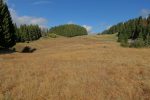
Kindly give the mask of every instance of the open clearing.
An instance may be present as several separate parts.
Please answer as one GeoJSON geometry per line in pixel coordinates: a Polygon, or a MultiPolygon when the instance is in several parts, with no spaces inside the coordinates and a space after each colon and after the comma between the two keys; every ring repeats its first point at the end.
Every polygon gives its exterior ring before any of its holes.
{"type": "Polygon", "coordinates": [[[86,36],[70,38],[64,38],[62,37],[54,39],[43,39],[33,42],[29,44],[17,44],[16,48],[18,49],[22,46],[28,45],[36,48],[38,50],[33,53],[29,54],[16,53],[6,54],[0,54],[0,100],[150,100],[150,49],[140,49],[122,48],[115,40],[115,36],[104,35],[102,36],[86,36]]]}

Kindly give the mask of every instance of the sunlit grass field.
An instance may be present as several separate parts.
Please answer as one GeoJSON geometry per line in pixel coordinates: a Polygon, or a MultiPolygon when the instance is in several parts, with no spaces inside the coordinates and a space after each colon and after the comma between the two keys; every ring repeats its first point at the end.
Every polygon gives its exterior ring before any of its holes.
{"type": "Polygon", "coordinates": [[[25,46],[30,46],[37,49],[34,53],[19,53],[19,52],[7,54],[0,54],[0,100],[150,100],[150,49],[146,48],[141,49],[125,48],[121,47],[116,41],[117,40],[115,35],[101,35],[99,36],[83,36],[71,38],[67,38],[61,37],[54,39],[51,38],[43,39],[29,43],[20,43],[16,45],[16,50],[19,51],[25,46]]]}

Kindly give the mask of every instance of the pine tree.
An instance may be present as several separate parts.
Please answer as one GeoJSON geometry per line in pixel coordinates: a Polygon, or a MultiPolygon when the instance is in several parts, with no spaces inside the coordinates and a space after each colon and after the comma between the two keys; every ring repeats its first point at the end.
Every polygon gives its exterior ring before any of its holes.
{"type": "Polygon", "coordinates": [[[129,46],[133,47],[137,47],[140,46],[138,47],[149,46],[150,48],[150,15],[146,18],[142,18],[141,16],[137,18],[132,19],[120,24],[115,25],[110,28],[109,29],[104,31],[104,32],[101,33],[104,34],[111,34],[118,33],[118,42],[121,42],[121,44],[129,44],[129,46]],[[128,38],[129,40],[128,42],[130,43],[127,43],[127,42],[128,38]]]}
{"type": "Polygon", "coordinates": [[[20,27],[17,27],[16,25],[16,31],[17,29],[16,33],[17,37],[17,42],[20,42],[31,41],[39,39],[42,35],[40,34],[42,33],[41,28],[37,25],[29,25],[23,24],[25,25],[20,25],[20,27]]]}
{"type": "Polygon", "coordinates": [[[0,46],[5,48],[9,48],[15,45],[16,41],[14,40],[16,39],[15,35],[15,31],[13,23],[11,17],[10,12],[9,12],[7,4],[2,1],[4,0],[0,0],[0,46]]]}
{"type": "Polygon", "coordinates": [[[148,24],[150,24],[150,13],[149,16],[148,15],[147,20],[148,24]]]}

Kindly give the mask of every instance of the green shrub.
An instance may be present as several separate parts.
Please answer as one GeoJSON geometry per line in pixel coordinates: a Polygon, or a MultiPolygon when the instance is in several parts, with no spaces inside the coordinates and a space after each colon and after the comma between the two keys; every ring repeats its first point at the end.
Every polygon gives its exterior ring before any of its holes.
{"type": "Polygon", "coordinates": [[[58,36],[54,33],[50,33],[49,32],[48,37],[54,38],[57,38],[58,36]]]}
{"type": "Polygon", "coordinates": [[[127,43],[121,42],[121,46],[124,47],[129,47],[129,44],[127,43]]]}
{"type": "Polygon", "coordinates": [[[130,47],[140,48],[145,46],[145,42],[141,39],[137,39],[135,42],[130,44],[130,47]]]}

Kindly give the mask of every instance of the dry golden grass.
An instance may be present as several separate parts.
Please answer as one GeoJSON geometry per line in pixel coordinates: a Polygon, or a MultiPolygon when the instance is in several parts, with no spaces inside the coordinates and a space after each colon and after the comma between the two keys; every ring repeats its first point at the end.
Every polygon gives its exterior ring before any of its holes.
{"type": "Polygon", "coordinates": [[[17,44],[17,49],[23,46],[27,45],[38,48],[36,49],[38,50],[31,54],[27,54],[15,53],[10,54],[0,55],[0,100],[150,100],[150,49],[139,49],[123,48],[117,43],[109,36],[84,36],[82,37],[68,38],[46,39],[42,39],[38,41],[33,42],[29,44],[17,44]]]}

